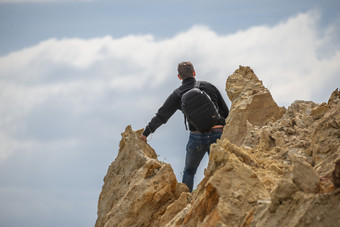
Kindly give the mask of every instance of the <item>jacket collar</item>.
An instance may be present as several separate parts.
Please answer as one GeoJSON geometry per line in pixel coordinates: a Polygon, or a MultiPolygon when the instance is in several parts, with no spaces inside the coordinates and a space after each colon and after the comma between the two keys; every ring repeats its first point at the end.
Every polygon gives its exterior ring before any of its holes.
{"type": "Polygon", "coordinates": [[[184,84],[188,84],[196,81],[197,80],[193,77],[189,78],[187,78],[182,81],[183,86],[184,84]]]}

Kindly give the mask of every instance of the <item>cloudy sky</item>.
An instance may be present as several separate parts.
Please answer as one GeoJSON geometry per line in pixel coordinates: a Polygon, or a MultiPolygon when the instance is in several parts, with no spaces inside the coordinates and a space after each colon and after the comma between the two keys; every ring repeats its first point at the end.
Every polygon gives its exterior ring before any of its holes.
{"type": "MultiPolygon", "coordinates": [[[[210,81],[219,88],[229,106],[230,102],[225,93],[225,80],[241,65],[250,66],[270,91],[278,105],[288,107],[294,100],[311,100],[318,103],[327,102],[331,92],[340,86],[340,2],[336,0],[285,0],[271,1],[265,0],[211,1],[100,0],[0,0],[0,217],[0,226],[12,227],[17,226],[38,227],[53,226],[93,226],[96,219],[98,198],[108,166],[116,158],[121,132],[130,124],[135,130],[144,128],[167,97],[180,83],[175,74],[178,62],[190,60],[194,65],[199,79],[210,81]]],[[[171,164],[179,181],[181,180],[188,134],[183,123],[183,116],[178,112],[168,122],[149,137],[149,143],[159,155],[159,159],[171,164]]],[[[197,183],[202,177],[207,158],[205,158],[197,175],[197,183]]]]}

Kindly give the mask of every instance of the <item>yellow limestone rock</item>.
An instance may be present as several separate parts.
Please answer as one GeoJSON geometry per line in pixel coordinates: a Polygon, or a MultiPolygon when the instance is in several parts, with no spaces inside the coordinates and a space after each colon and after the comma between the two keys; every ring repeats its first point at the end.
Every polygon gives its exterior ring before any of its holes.
{"type": "Polygon", "coordinates": [[[328,157],[334,153],[339,149],[340,143],[340,103],[331,107],[329,111],[325,112],[324,116],[315,122],[313,131],[311,134],[311,144],[310,149],[314,163],[317,164],[328,157]]]}
{"type": "Polygon", "coordinates": [[[303,160],[303,159],[296,158],[293,162],[294,167],[293,170],[293,181],[298,188],[302,191],[306,193],[317,193],[319,190],[320,178],[319,176],[310,164],[303,160]]]}
{"type": "Polygon", "coordinates": [[[227,139],[231,142],[239,146],[243,144],[245,138],[247,133],[247,121],[252,125],[258,126],[262,126],[267,122],[273,119],[278,119],[283,115],[284,109],[278,106],[273,99],[269,91],[263,86],[262,81],[259,80],[250,67],[246,67],[240,66],[232,75],[228,77],[226,84],[226,91],[230,100],[232,101],[230,112],[228,117],[226,120],[226,126],[223,133],[222,138],[227,139]]]}
{"type": "Polygon", "coordinates": [[[128,126],[122,136],[118,156],[109,167],[99,199],[96,227],[129,226],[173,227],[178,226],[188,227],[205,226],[239,226],[243,227],[256,226],[291,226],[296,227],[319,226],[340,226],[340,203],[339,172],[340,146],[340,93],[338,89],[333,92],[327,103],[317,104],[310,101],[295,101],[286,110],[277,106],[269,93],[250,68],[241,66],[227,79],[226,90],[232,102],[230,113],[221,139],[211,146],[208,166],[205,171],[205,176],[192,195],[184,184],[178,183],[170,165],[159,161],[155,152],[150,146],[139,139],[141,131],[135,132],[128,126]]]}
{"type": "Polygon", "coordinates": [[[104,184],[99,198],[96,227],[137,226],[159,226],[162,217],[166,212],[167,208],[172,204],[176,205],[166,215],[166,220],[170,218],[177,213],[173,211],[182,210],[187,203],[178,202],[174,204],[177,199],[185,199],[190,200],[191,196],[186,186],[181,183],[177,183],[175,175],[170,165],[157,160],[157,155],[151,147],[139,139],[141,132],[134,132],[129,125],[122,135],[118,157],[112,162],[104,179],[104,184]]]}
{"type": "Polygon", "coordinates": [[[237,157],[236,155],[240,153],[240,149],[233,146],[229,146],[218,140],[217,144],[212,145],[210,154],[208,167],[205,172],[205,177],[199,185],[196,192],[194,193],[192,201],[188,209],[183,210],[179,217],[185,217],[180,220],[173,220],[174,226],[241,226],[246,222],[247,218],[254,210],[257,205],[257,200],[265,200],[269,198],[269,194],[262,183],[259,179],[256,174],[247,164],[240,160],[251,160],[245,158],[244,154],[237,157]]]}
{"type": "Polygon", "coordinates": [[[271,204],[263,204],[257,207],[252,220],[248,226],[256,227],[271,226],[275,226],[282,227],[286,226],[295,227],[301,227],[314,226],[318,227],[331,226],[340,226],[339,214],[340,210],[339,206],[340,202],[340,190],[333,191],[329,193],[317,194],[306,194],[301,191],[289,180],[281,180],[271,194],[271,204]]]}

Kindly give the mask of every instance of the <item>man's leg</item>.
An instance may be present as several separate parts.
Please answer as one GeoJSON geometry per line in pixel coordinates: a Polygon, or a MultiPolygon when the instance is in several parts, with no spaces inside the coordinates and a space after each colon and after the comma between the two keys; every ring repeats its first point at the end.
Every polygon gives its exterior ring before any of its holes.
{"type": "Polygon", "coordinates": [[[192,192],[193,188],[194,181],[194,177],[198,167],[207,150],[202,140],[204,140],[204,136],[199,134],[191,133],[190,132],[189,142],[188,140],[187,148],[184,172],[183,173],[183,177],[182,182],[186,184],[188,187],[190,192],[192,192]]]}

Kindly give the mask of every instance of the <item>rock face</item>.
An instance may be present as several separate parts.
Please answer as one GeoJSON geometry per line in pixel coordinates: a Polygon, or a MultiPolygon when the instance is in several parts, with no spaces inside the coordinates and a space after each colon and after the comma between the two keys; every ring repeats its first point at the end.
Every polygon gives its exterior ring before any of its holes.
{"type": "Polygon", "coordinates": [[[270,120],[275,120],[281,117],[285,110],[277,105],[273,99],[269,91],[263,86],[262,81],[259,80],[250,67],[241,67],[228,77],[226,84],[226,91],[228,96],[232,103],[231,109],[228,117],[226,120],[226,125],[222,139],[227,139],[231,142],[237,145],[242,145],[247,133],[247,123],[256,126],[262,126],[270,120]]]}
{"type": "Polygon", "coordinates": [[[140,133],[132,131],[129,125],[123,134],[118,155],[116,159],[110,166],[107,174],[104,179],[104,184],[99,198],[98,207],[98,217],[95,227],[124,226],[162,226],[161,223],[170,219],[190,201],[191,197],[186,186],[182,183],[178,183],[170,165],[161,162],[157,160],[157,156],[153,149],[139,139],[140,133]],[[176,203],[174,208],[174,201],[181,199],[176,203]]]}
{"type": "Polygon", "coordinates": [[[112,162],[104,179],[104,184],[99,198],[96,227],[131,226],[194,226],[300,226],[340,226],[340,182],[340,92],[335,89],[327,103],[317,104],[310,101],[296,101],[287,109],[277,106],[270,93],[250,68],[241,66],[227,79],[226,90],[232,104],[221,139],[211,146],[209,159],[204,178],[193,193],[189,193],[187,188],[183,183],[178,183],[170,165],[159,161],[155,152],[150,146],[139,139],[140,131],[134,132],[129,125],[123,134],[117,159],[112,162]]]}

